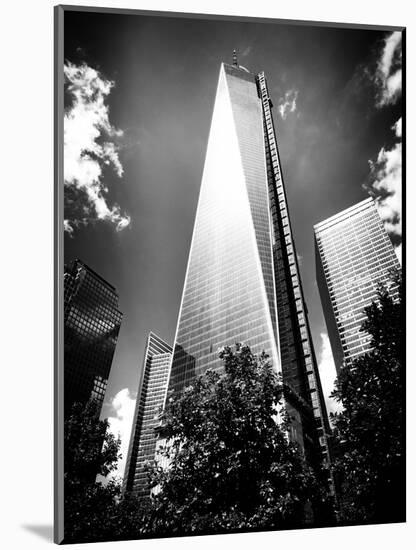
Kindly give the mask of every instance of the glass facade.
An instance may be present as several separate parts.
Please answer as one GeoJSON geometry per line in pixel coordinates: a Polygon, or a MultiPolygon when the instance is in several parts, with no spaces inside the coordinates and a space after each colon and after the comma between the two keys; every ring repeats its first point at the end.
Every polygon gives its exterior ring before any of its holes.
{"type": "Polygon", "coordinates": [[[276,310],[267,183],[261,108],[253,75],[224,64],[221,68],[191,246],[175,342],[170,381],[172,387],[179,390],[208,368],[219,368],[218,348],[240,341],[249,344],[255,353],[265,350],[271,357],[276,368],[280,370],[276,334],[276,310]]]}
{"type": "Polygon", "coordinates": [[[267,86],[264,74],[255,75],[235,65],[222,64],[218,84],[194,228],[177,327],[169,385],[178,391],[208,368],[220,368],[218,348],[241,341],[249,345],[254,353],[268,353],[276,370],[282,374],[287,391],[286,403],[293,420],[291,434],[311,459],[328,461],[327,435],[329,428],[309,327],[291,230],[267,86]]]}
{"type": "Polygon", "coordinates": [[[153,461],[155,456],[156,442],[155,428],[159,425],[159,414],[164,404],[168,380],[169,369],[172,355],[172,348],[158,336],[151,332],[148,337],[143,362],[142,376],[137,396],[136,405],[123,483],[123,491],[140,496],[148,496],[150,491],[146,469],[146,463],[153,461]]]}
{"type": "Polygon", "coordinates": [[[393,296],[397,296],[397,287],[391,280],[392,270],[401,271],[401,267],[390,239],[384,227],[373,199],[369,198],[314,226],[317,275],[317,279],[326,322],[336,367],[338,372],[344,361],[348,364],[356,357],[368,351],[370,337],[359,330],[366,316],[364,310],[376,297],[377,287],[381,283],[388,287],[393,296]]]}
{"type": "Polygon", "coordinates": [[[280,354],[284,384],[287,390],[287,406],[289,413],[294,419],[292,423],[292,438],[301,444],[311,462],[318,461],[327,467],[330,462],[330,453],[327,437],[330,433],[328,418],[310,330],[307,308],[304,298],[295,245],[293,237],[276,134],[271,110],[273,106],[264,72],[257,74],[259,96],[262,104],[266,162],[267,170],[270,208],[271,208],[273,256],[279,330],[280,354]]]}
{"type": "Polygon", "coordinates": [[[101,408],[104,398],[123,314],[118,309],[118,295],[114,287],[107,282],[79,259],[65,266],[64,277],[64,414],[67,419],[74,402],[86,403],[90,399],[96,400],[101,408]]]}

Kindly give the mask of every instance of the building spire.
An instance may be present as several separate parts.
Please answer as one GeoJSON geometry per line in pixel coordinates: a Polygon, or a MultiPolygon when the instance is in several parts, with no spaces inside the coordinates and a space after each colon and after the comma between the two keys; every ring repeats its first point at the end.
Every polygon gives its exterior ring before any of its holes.
{"type": "Polygon", "coordinates": [[[237,56],[235,48],[233,51],[233,65],[237,67],[238,67],[237,56]]]}

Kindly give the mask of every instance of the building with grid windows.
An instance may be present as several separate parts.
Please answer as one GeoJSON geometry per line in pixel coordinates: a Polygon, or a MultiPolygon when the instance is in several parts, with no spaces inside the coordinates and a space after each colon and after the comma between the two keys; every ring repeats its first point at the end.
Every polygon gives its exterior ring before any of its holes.
{"type": "Polygon", "coordinates": [[[373,199],[369,198],[319,223],[314,226],[317,280],[329,337],[336,367],[338,372],[344,361],[348,364],[356,357],[368,351],[370,336],[359,330],[365,317],[364,308],[370,304],[376,296],[378,285],[381,283],[388,287],[393,296],[397,296],[397,286],[392,280],[392,270],[402,270],[390,239],[384,227],[373,199]]]}
{"type": "Polygon", "coordinates": [[[292,418],[291,438],[298,443],[310,460],[328,463],[329,457],[327,438],[329,427],[311,336],[289,216],[272,113],[272,105],[264,73],[254,75],[239,65],[234,57],[233,65],[221,65],[193,233],[176,331],[169,386],[178,392],[208,368],[221,369],[218,348],[240,342],[249,345],[254,353],[267,352],[276,370],[283,375],[287,408],[292,418]]]}
{"type": "Polygon", "coordinates": [[[159,424],[159,415],[164,403],[168,379],[169,369],[173,348],[155,334],[151,332],[147,340],[144,356],[142,373],[138,391],[135,410],[123,483],[123,492],[134,494],[139,497],[148,496],[150,492],[146,467],[146,462],[151,462],[155,459],[156,439],[155,429],[159,424]]]}
{"type": "Polygon", "coordinates": [[[98,402],[100,411],[103,402],[123,314],[118,310],[118,295],[115,288],[85,264],[77,259],[65,267],[64,276],[64,415],[66,419],[74,402],[86,403],[90,398],[98,402]]]}

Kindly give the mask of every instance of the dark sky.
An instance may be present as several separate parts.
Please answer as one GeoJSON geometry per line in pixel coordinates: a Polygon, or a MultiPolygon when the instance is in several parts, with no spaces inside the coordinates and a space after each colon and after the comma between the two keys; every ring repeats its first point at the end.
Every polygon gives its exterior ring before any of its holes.
{"type": "Polygon", "coordinates": [[[120,308],[124,315],[108,388],[107,400],[126,387],[136,392],[147,334],[151,329],[171,344],[174,337],[219,70],[221,61],[231,62],[233,48],[239,52],[239,62],[254,73],[264,69],[275,106],[274,113],[289,206],[316,351],[319,359],[322,332],[326,331],[315,279],[313,224],[367,197],[364,187],[369,175],[368,160],[376,158],[381,147],[388,146],[392,140],[391,125],[400,117],[400,105],[377,110],[374,85],[370,77],[387,33],[373,30],[352,30],[270,23],[237,22],[150,16],[65,12],[65,59],[77,65],[85,62],[115,84],[107,98],[110,123],[125,132],[118,141],[120,161],[125,171],[119,179],[111,168],[104,168],[102,180],[108,190],[108,202],[118,204],[131,218],[131,225],[118,233],[110,222],[100,221],[76,228],[72,237],[65,233],[65,262],[78,256],[117,288],[120,298],[120,308]],[[278,113],[279,100],[290,90],[297,90],[296,110],[283,119],[278,113]]]}

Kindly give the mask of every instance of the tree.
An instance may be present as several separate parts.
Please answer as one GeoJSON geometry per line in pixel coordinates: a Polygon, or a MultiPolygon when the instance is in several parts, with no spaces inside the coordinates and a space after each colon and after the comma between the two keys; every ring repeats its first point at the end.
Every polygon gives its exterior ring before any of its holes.
{"type": "Polygon", "coordinates": [[[95,481],[97,474],[105,477],[117,468],[117,461],[122,457],[119,453],[121,441],[115,438],[113,434],[108,430],[109,426],[108,420],[99,420],[99,404],[91,399],[86,405],[75,403],[72,408],[70,417],[66,420],[64,430],[64,461],[65,481],[69,488],[79,484],[84,485],[95,481]]]}
{"type": "Polygon", "coordinates": [[[305,506],[322,497],[314,474],[295,445],[288,440],[284,415],[281,408],[282,384],[266,355],[254,356],[247,345],[236,344],[235,351],[227,346],[219,353],[224,365],[222,373],[210,370],[198,378],[181,393],[170,396],[163,418],[163,437],[167,438],[161,454],[169,463],[169,468],[156,467],[151,474],[152,486],[157,488],[148,522],[144,532],[162,535],[175,535],[222,532],[244,529],[279,529],[303,526],[305,522],[305,506]],[[281,426],[276,420],[279,414],[283,418],[281,426]]]}
{"type": "Polygon", "coordinates": [[[65,423],[64,434],[64,518],[65,542],[80,542],[114,540],[133,537],[141,520],[142,511],[135,499],[121,499],[121,484],[119,480],[96,481],[96,476],[100,475],[105,478],[117,468],[117,463],[120,458],[120,441],[108,430],[109,426],[108,420],[100,420],[98,405],[93,400],[84,405],[78,403],[73,406],[71,415],[65,423]]]}
{"type": "Polygon", "coordinates": [[[340,520],[349,523],[366,523],[397,522],[405,520],[405,466],[404,443],[404,398],[402,288],[400,277],[396,275],[393,282],[398,285],[399,299],[395,301],[386,288],[379,288],[377,300],[365,309],[367,317],[360,329],[370,334],[372,351],[354,360],[351,366],[343,366],[337,379],[332,397],[343,404],[343,411],[331,416],[335,430],[335,443],[339,450],[334,470],[337,481],[341,506],[340,520]]]}

